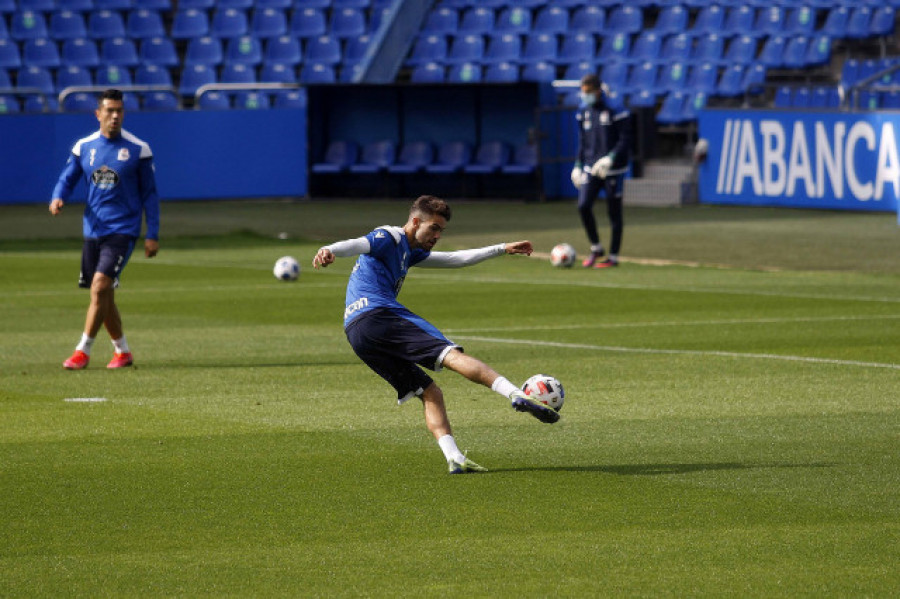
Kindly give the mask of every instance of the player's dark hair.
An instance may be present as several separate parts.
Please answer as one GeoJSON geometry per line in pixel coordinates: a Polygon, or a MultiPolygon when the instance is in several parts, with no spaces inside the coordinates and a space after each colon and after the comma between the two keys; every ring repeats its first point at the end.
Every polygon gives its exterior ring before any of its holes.
{"type": "Polygon", "coordinates": [[[103,101],[107,99],[115,101],[123,101],[123,95],[122,91],[115,89],[106,89],[98,98],[98,106],[102,105],[103,101]]]}
{"type": "Polygon", "coordinates": [[[582,77],[580,82],[582,86],[586,86],[593,89],[600,89],[601,85],[601,82],[599,78],[596,74],[587,74],[582,77]]]}
{"type": "Polygon", "coordinates": [[[448,222],[451,217],[451,210],[446,201],[431,195],[422,195],[415,200],[411,209],[411,213],[419,213],[429,217],[437,215],[442,217],[448,222]]]}

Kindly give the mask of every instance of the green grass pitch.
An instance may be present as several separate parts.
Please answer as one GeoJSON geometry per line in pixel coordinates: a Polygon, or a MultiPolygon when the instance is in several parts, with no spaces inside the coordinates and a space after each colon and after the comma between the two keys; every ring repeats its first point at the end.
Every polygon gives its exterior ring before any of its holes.
{"type": "MultiPolygon", "coordinates": [[[[893,215],[702,207],[673,210],[628,209],[623,265],[615,270],[552,269],[545,258],[504,257],[462,270],[412,270],[400,299],[514,382],[543,371],[561,379],[568,393],[561,423],[549,427],[511,409],[504,399],[449,372],[437,373],[460,446],[490,473],[448,477],[442,454],[424,427],[420,404],[395,405],[393,391],[355,358],[340,329],[344,289],[352,259],[315,273],[308,264],[317,246],[405,220],[406,202],[230,202],[164,204],[160,255],[149,261],[136,251],[117,296],[137,366],[123,371],[106,371],[112,345],[101,331],[89,370],[69,373],[60,367],[80,335],[88,296],[75,287],[80,249],[78,205],[52,220],[43,206],[0,209],[0,596],[293,596],[463,597],[696,596],[893,596],[900,587],[900,229],[893,215]],[[295,254],[304,269],[297,283],[279,283],[270,272],[276,257],[295,254]],[[66,402],[74,398],[106,398],[104,402],[66,402]]],[[[563,240],[587,250],[572,204],[459,203],[439,250],[531,238],[541,253],[563,240]]]]}

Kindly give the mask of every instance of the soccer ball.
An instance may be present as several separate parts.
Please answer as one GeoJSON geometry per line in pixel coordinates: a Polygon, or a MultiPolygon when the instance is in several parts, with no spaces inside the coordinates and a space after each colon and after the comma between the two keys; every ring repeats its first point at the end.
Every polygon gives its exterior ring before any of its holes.
{"type": "Polygon", "coordinates": [[[560,243],[551,250],[550,258],[551,264],[555,267],[563,267],[567,268],[572,266],[576,259],[576,251],[574,247],[567,243],[560,243]]]}
{"type": "Polygon", "coordinates": [[[559,380],[551,376],[543,374],[538,374],[529,378],[522,386],[522,391],[528,396],[558,411],[560,410],[564,402],[565,392],[563,387],[559,380]]]}
{"type": "Polygon", "coordinates": [[[296,259],[291,256],[285,256],[278,259],[275,264],[273,270],[274,275],[277,279],[285,281],[293,281],[297,279],[300,273],[300,266],[296,259]]]}

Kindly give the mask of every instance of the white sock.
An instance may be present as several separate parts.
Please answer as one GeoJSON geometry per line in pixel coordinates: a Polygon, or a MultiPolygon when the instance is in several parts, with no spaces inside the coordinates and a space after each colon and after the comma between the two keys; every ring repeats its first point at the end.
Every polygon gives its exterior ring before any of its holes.
{"type": "Polygon", "coordinates": [[[465,461],[465,457],[457,446],[454,437],[448,434],[438,438],[438,443],[445,456],[446,460],[448,461],[452,460],[458,463],[462,463],[465,461]]]}
{"type": "Polygon", "coordinates": [[[87,355],[90,355],[93,343],[94,343],[95,339],[90,337],[85,333],[83,333],[80,341],[76,347],[76,349],[81,351],[87,355]]]}
{"type": "Polygon", "coordinates": [[[592,252],[600,254],[604,253],[604,248],[602,244],[598,244],[594,245],[591,245],[590,248],[592,252]]]}
{"type": "Polygon", "coordinates": [[[618,262],[618,255],[616,254],[611,254],[610,253],[609,258],[612,262],[618,262]]]}
{"type": "Polygon", "coordinates": [[[124,335],[121,338],[112,340],[116,353],[120,354],[125,353],[129,353],[130,351],[128,344],[124,335]]]}
{"type": "Polygon", "coordinates": [[[519,389],[503,376],[499,376],[492,384],[491,389],[507,398],[511,399],[511,395],[519,389]]]}

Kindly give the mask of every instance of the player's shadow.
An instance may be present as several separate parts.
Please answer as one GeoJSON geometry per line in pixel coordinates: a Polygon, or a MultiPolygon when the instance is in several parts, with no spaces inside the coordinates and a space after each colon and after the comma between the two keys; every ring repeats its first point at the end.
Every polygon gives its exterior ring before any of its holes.
{"type": "Polygon", "coordinates": [[[830,463],[765,463],[716,462],[712,463],[671,463],[608,465],[569,466],[545,467],[530,467],[502,469],[491,469],[490,472],[527,472],[531,471],[552,472],[598,472],[623,476],[654,476],[688,474],[698,472],[729,470],[769,469],[798,468],[827,468],[835,466],[830,463]]]}

